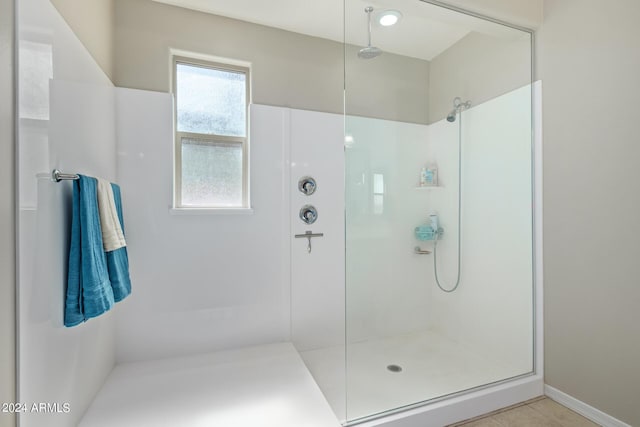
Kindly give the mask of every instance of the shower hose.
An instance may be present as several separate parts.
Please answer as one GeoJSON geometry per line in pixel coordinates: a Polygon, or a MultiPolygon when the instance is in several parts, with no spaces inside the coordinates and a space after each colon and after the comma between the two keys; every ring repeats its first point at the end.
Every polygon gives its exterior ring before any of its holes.
{"type": "Polygon", "coordinates": [[[437,258],[438,241],[440,236],[440,232],[436,232],[434,244],[434,254],[433,258],[434,262],[434,272],[437,285],[443,292],[450,293],[455,291],[458,287],[460,283],[461,271],[461,213],[462,167],[462,110],[459,115],[458,125],[459,123],[458,142],[459,153],[458,160],[458,225],[457,248],[457,275],[455,284],[452,288],[446,289],[441,283],[438,275],[437,258]]]}

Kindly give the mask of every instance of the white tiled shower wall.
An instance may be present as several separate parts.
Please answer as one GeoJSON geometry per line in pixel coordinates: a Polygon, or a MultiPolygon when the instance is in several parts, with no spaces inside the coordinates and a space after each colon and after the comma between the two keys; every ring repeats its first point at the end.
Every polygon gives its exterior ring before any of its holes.
{"type": "Polygon", "coordinates": [[[19,382],[17,402],[47,402],[71,405],[69,413],[20,413],[20,425],[24,427],[37,426],[66,427],[77,423],[115,363],[115,333],[113,312],[71,329],[63,326],[63,311],[70,216],[71,184],[67,182],[53,183],[49,178],[52,169],[56,168],[69,173],[84,173],[116,180],[115,131],[115,108],[113,86],[48,0],[26,0],[17,2],[19,21],[19,164],[19,356],[19,382]]]}
{"type": "MultiPolygon", "coordinates": [[[[462,258],[461,281],[458,290],[450,294],[435,290],[430,304],[432,329],[454,340],[471,345],[495,360],[501,360],[525,372],[533,369],[533,279],[532,232],[533,228],[532,159],[531,86],[526,86],[471,108],[462,115],[462,258]]],[[[441,175],[447,191],[432,193],[432,204],[438,208],[447,231],[457,228],[457,157],[450,154],[457,152],[458,122],[450,123],[444,120],[430,125],[431,156],[439,161],[441,175]]],[[[456,260],[456,245],[451,243],[454,236],[443,240],[438,260],[444,279],[444,286],[451,287],[455,282],[456,260]]],[[[429,286],[436,287],[431,272],[429,286]]]]}
{"type": "Polygon", "coordinates": [[[466,110],[454,123],[443,120],[427,126],[352,117],[346,119],[346,132],[354,139],[347,151],[347,231],[346,235],[347,273],[347,341],[354,342],[428,329],[469,347],[487,356],[515,367],[519,373],[533,370],[532,160],[531,86],[526,86],[466,110]],[[460,284],[456,292],[446,293],[437,288],[434,273],[433,255],[414,255],[414,246],[433,251],[433,242],[418,242],[413,235],[414,226],[429,224],[429,214],[438,214],[445,233],[438,245],[438,271],[441,285],[449,290],[456,284],[458,260],[458,138],[462,122],[462,182],[461,265],[460,284]],[[385,176],[383,211],[376,214],[372,206],[371,190],[373,174],[385,176]],[[434,163],[438,169],[440,187],[430,189],[417,188],[421,168],[434,163]]]}
{"type": "Polygon", "coordinates": [[[292,340],[298,351],[344,345],[345,318],[344,265],[344,120],[341,115],[298,110],[290,110],[291,174],[289,183],[291,230],[291,316],[292,340]],[[309,226],[299,219],[300,209],[309,203],[318,209],[318,220],[309,226]],[[309,197],[298,190],[298,180],[305,176],[311,176],[317,181],[317,190],[309,197]],[[325,234],[320,238],[312,238],[312,253],[307,252],[307,239],[295,239],[295,235],[303,234],[307,231],[325,234]]]}
{"type": "Polygon", "coordinates": [[[428,159],[428,126],[359,117],[346,117],[346,132],[351,140],[346,151],[347,173],[345,185],[347,215],[346,251],[347,289],[347,342],[354,342],[402,334],[425,329],[430,317],[429,304],[433,290],[428,284],[431,280],[429,256],[414,254],[415,241],[413,231],[415,226],[428,221],[428,190],[418,190],[420,171],[428,159]],[[382,192],[376,209],[373,182],[376,176],[382,181],[382,192]]]}
{"type": "Polygon", "coordinates": [[[251,172],[252,214],[216,214],[188,215],[171,212],[173,167],[172,98],[167,94],[118,88],[118,177],[123,190],[123,201],[133,286],[133,292],[128,304],[122,308],[117,321],[118,361],[153,359],[273,342],[289,341],[289,264],[282,258],[288,242],[288,195],[285,191],[285,153],[288,149],[287,130],[283,122],[283,108],[253,106],[251,112],[251,172]]]}
{"type": "Polygon", "coordinates": [[[344,343],[343,165],[342,160],[343,118],[339,115],[259,105],[251,105],[251,213],[238,215],[210,213],[191,215],[171,211],[173,159],[172,106],[171,97],[166,94],[117,88],[118,146],[118,178],[122,187],[132,278],[136,286],[129,302],[121,307],[117,323],[117,360],[122,361],[153,359],[279,341],[293,341],[300,350],[337,345],[344,343]],[[310,227],[298,219],[299,208],[310,202],[320,210],[317,222],[310,227]],[[318,189],[313,196],[305,196],[297,190],[298,178],[308,174],[317,179],[318,189]],[[307,253],[307,240],[292,237],[308,230],[324,233],[324,237],[312,239],[312,254],[307,253]]]}
{"type": "MultiPolygon", "coordinates": [[[[456,294],[444,294],[435,287],[431,256],[416,256],[412,250],[417,243],[430,250],[432,244],[415,241],[412,227],[427,222],[429,213],[438,212],[447,234],[441,243],[439,265],[444,284],[451,287],[456,277],[457,149],[458,123],[440,122],[428,126],[356,117],[347,118],[347,130],[355,140],[347,147],[350,175],[344,178],[343,117],[339,115],[259,105],[251,106],[251,183],[253,215],[171,215],[172,136],[168,125],[171,113],[171,98],[166,94],[118,89],[119,146],[118,175],[125,192],[126,220],[131,246],[132,269],[139,295],[124,307],[118,321],[118,360],[138,360],[292,339],[300,351],[343,344],[345,331],[344,232],[344,185],[359,185],[363,175],[385,174],[385,215],[351,215],[347,236],[349,284],[347,289],[348,337],[351,342],[430,329],[464,342],[499,344],[505,353],[530,363],[531,323],[530,200],[530,148],[525,141],[530,128],[527,112],[515,107],[527,102],[531,89],[523,88],[465,112],[463,131],[463,250],[462,282],[456,294]],[[442,188],[417,190],[420,168],[431,160],[438,163],[442,188]],[[297,216],[304,203],[316,206],[320,214],[316,223],[308,227],[297,216]],[[318,180],[316,194],[307,197],[297,190],[298,179],[309,174],[318,180]],[[325,234],[312,240],[312,254],[306,252],[306,240],[292,237],[308,230],[325,234]],[[503,323],[505,309],[514,315],[515,322],[503,323]],[[501,266],[494,263],[506,259],[512,260],[501,266]]],[[[371,201],[352,198],[348,208],[358,213],[371,201]]]]}

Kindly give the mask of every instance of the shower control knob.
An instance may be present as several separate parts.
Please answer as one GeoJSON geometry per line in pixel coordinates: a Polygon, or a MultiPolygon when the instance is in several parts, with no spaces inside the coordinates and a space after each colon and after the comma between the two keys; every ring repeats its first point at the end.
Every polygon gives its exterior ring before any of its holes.
{"type": "Polygon", "coordinates": [[[299,216],[301,220],[307,224],[312,224],[317,220],[318,214],[317,210],[314,206],[310,205],[304,205],[300,210],[299,216]]]}
{"type": "Polygon", "coordinates": [[[306,195],[311,195],[315,192],[317,185],[315,179],[311,177],[307,176],[300,178],[299,182],[298,183],[298,187],[299,191],[306,195]]]}

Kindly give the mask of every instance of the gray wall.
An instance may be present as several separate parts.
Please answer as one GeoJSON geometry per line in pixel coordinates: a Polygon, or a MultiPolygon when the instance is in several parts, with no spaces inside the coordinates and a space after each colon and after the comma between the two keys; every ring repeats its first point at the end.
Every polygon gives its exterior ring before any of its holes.
{"type": "Polygon", "coordinates": [[[547,383],[633,426],[640,426],[640,284],[640,220],[640,188],[638,182],[640,143],[638,128],[640,89],[640,2],[633,0],[606,2],[599,0],[545,0],[545,21],[539,32],[538,47],[539,76],[543,80],[544,162],[545,360],[545,374],[547,383]]]}
{"type": "Polygon", "coordinates": [[[542,23],[543,15],[543,0],[443,0],[442,2],[474,12],[482,14],[514,24],[530,28],[536,28],[542,23]]]}
{"type": "MultiPolygon", "coordinates": [[[[344,65],[345,106],[334,112],[342,113],[346,108],[346,115],[358,116],[424,124],[428,123],[429,113],[429,85],[430,65],[428,61],[416,59],[384,52],[381,56],[370,60],[363,60],[357,57],[359,47],[348,45],[344,65]]],[[[342,75],[339,82],[326,81],[327,85],[340,85],[343,80],[342,75]]]]}
{"type": "MultiPolygon", "coordinates": [[[[0,70],[0,201],[0,271],[0,402],[15,402],[15,240],[14,215],[15,211],[14,194],[15,177],[14,158],[14,74],[13,70],[14,40],[13,36],[14,26],[14,0],[0,0],[0,70]]],[[[15,418],[11,415],[0,412],[0,427],[7,427],[15,425],[15,418]]]]}
{"type": "Polygon", "coordinates": [[[531,45],[530,36],[526,33],[510,38],[499,37],[472,32],[435,58],[430,63],[429,100],[429,122],[435,122],[444,118],[451,111],[453,99],[457,96],[471,100],[474,106],[531,83],[532,76],[531,63],[531,45]]]}
{"type": "MultiPolygon", "coordinates": [[[[254,103],[338,113],[343,113],[343,45],[339,43],[249,23],[175,7],[146,0],[116,0],[115,82],[117,86],[166,92],[170,90],[169,48],[179,49],[252,62],[252,97],[254,103]]],[[[390,54],[375,59],[375,65],[361,73],[362,64],[353,64],[348,82],[349,96],[349,113],[412,122],[427,123],[427,101],[428,62],[390,54]]]]}
{"type": "Polygon", "coordinates": [[[113,80],[114,37],[115,0],[93,0],[89,1],[67,0],[50,0],[87,49],[109,78],[113,80]]]}

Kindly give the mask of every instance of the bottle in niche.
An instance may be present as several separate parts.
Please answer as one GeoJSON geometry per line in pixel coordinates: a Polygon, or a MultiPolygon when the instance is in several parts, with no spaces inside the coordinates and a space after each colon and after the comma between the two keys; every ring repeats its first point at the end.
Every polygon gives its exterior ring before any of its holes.
{"type": "Polygon", "coordinates": [[[424,185],[431,186],[437,186],[438,184],[438,172],[437,167],[436,165],[432,163],[426,169],[426,184],[424,185]]]}
{"type": "Polygon", "coordinates": [[[424,186],[428,185],[427,182],[427,169],[428,168],[424,167],[421,169],[420,176],[420,186],[424,186]]]}
{"type": "Polygon", "coordinates": [[[434,162],[421,169],[420,178],[420,186],[423,187],[438,186],[438,174],[437,167],[434,162]]]}

